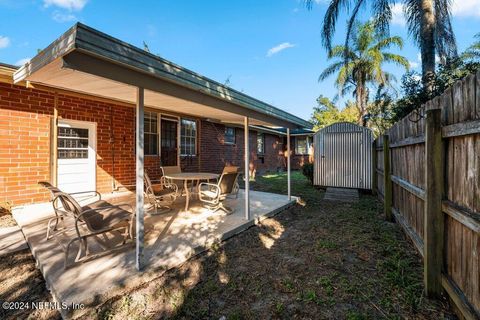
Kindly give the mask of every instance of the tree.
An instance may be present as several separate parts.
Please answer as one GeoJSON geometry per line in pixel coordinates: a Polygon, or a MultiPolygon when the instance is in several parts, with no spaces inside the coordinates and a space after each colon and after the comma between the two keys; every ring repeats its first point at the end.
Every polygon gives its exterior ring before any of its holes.
{"type": "Polygon", "coordinates": [[[353,104],[347,104],[344,109],[340,110],[329,98],[322,95],[317,99],[318,106],[314,107],[313,113],[310,120],[314,125],[314,130],[318,130],[324,127],[337,122],[356,122],[358,117],[358,112],[353,104]]]}
{"type": "MultiPolygon", "coordinates": [[[[422,66],[422,83],[428,93],[433,93],[435,77],[435,58],[437,54],[443,60],[457,57],[457,51],[455,38],[451,24],[451,0],[403,0],[399,1],[385,0],[330,0],[323,22],[322,33],[323,45],[330,51],[337,21],[341,10],[345,10],[351,14],[347,24],[345,47],[349,49],[349,41],[358,15],[362,8],[370,8],[376,29],[385,35],[389,35],[389,25],[392,18],[392,5],[398,2],[402,3],[406,17],[408,30],[421,52],[422,66]]],[[[311,8],[315,0],[306,0],[307,7],[311,8]]]]}
{"type": "Polygon", "coordinates": [[[468,47],[462,55],[462,59],[467,61],[474,62],[480,62],[480,33],[477,33],[473,38],[477,39],[473,44],[468,47]]]}
{"type": "Polygon", "coordinates": [[[470,74],[474,74],[480,67],[480,61],[477,62],[461,58],[454,58],[456,59],[447,60],[444,64],[440,64],[437,68],[435,76],[435,84],[432,92],[428,92],[425,87],[422,86],[420,75],[414,72],[407,73],[402,78],[402,87],[403,95],[401,98],[394,102],[392,110],[392,120],[396,121],[404,117],[412,111],[415,110],[423,104],[430,100],[432,96],[437,96],[442,94],[447,88],[451,86],[457,81],[462,79],[470,74]]]}
{"type": "Polygon", "coordinates": [[[386,37],[383,33],[377,32],[374,21],[370,21],[364,24],[356,23],[350,36],[351,47],[347,47],[340,45],[334,46],[330,51],[328,55],[328,59],[338,59],[322,72],[319,78],[322,81],[334,74],[336,74],[335,86],[339,89],[341,97],[346,94],[352,92],[356,100],[356,106],[359,112],[357,122],[362,125],[367,111],[368,97],[368,86],[371,84],[375,85],[390,86],[394,76],[383,70],[384,63],[392,63],[404,67],[407,71],[409,67],[409,61],[403,56],[385,51],[392,47],[403,48],[403,40],[399,36],[386,37]]]}

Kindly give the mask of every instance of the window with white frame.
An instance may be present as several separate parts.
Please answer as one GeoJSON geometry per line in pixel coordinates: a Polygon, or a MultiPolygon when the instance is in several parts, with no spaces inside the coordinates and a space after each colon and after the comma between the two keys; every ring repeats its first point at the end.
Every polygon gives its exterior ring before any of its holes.
{"type": "Polygon", "coordinates": [[[225,127],[224,140],[225,143],[228,144],[235,144],[235,128],[233,127],[225,127]]]}
{"type": "Polygon", "coordinates": [[[159,137],[158,130],[158,114],[154,112],[149,112],[145,111],[144,114],[144,155],[158,155],[158,141],[159,137]]]}
{"type": "Polygon", "coordinates": [[[262,133],[258,132],[257,135],[257,154],[262,155],[265,153],[265,135],[262,133]]]}
{"type": "Polygon", "coordinates": [[[196,140],[197,134],[196,121],[185,119],[181,119],[181,136],[180,140],[181,150],[181,155],[183,156],[196,155],[196,140]]]}
{"type": "Polygon", "coordinates": [[[311,143],[311,138],[306,136],[298,136],[296,137],[295,138],[295,154],[300,155],[306,155],[308,154],[311,143]]]}

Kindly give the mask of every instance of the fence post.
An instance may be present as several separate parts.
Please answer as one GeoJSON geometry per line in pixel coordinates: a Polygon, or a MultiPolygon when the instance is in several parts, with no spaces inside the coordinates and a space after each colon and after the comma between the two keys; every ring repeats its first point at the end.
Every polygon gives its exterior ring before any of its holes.
{"type": "Polygon", "coordinates": [[[384,210],[385,216],[387,221],[393,221],[392,208],[392,183],[391,179],[390,160],[389,134],[385,134],[383,137],[384,172],[384,210]]]}
{"type": "Polygon", "coordinates": [[[372,193],[373,195],[377,195],[377,162],[378,160],[377,159],[376,140],[373,141],[372,154],[372,178],[371,176],[372,182],[371,184],[372,188],[372,193]]]}
{"type": "Polygon", "coordinates": [[[441,280],[443,260],[444,232],[444,221],[442,209],[443,179],[442,147],[441,126],[441,109],[426,110],[425,141],[425,195],[424,218],[424,283],[427,296],[432,297],[439,297],[442,292],[442,287],[441,280]]]}

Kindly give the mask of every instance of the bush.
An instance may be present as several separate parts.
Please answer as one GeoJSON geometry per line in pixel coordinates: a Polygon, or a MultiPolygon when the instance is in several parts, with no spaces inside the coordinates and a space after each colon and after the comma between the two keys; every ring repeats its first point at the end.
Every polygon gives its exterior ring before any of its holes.
{"type": "Polygon", "coordinates": [[[302,174],[313,184],[314,167],[312,163],[307,163],[302,166],[302,174]]]}

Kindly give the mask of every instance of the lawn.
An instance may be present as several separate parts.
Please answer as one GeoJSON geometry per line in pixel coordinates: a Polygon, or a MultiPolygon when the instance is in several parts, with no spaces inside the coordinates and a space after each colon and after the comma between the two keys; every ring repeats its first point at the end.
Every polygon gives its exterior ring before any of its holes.
{"type": "MultiPolygon", "coordinates": [[[[85,318],[112,319],[152,319],[163,318],[186,319],[257,319],[296,318],[319,319],[335,318],[344,319],[410,318],[425,319],[454,318],[446,302],[425,299],[422,295],[422,264],[412,245],[405,238],[397,225],[384,221],[380,205],[373,196],[363,194],[357,204],[344,204],[322,201],[323,191],[313,188],[299,172],[292,173],[292,193],[301,197],[302,203],[267,220],[197,256],[160,277],[89,311],[85,318]]],[[[272,174],[257,178],[251,185],[256,190],[281,193],[286,193],[286,174],[272,174]]]]}

